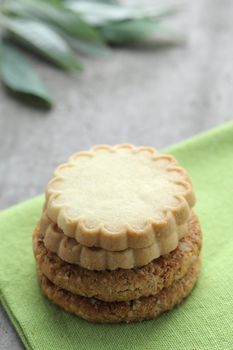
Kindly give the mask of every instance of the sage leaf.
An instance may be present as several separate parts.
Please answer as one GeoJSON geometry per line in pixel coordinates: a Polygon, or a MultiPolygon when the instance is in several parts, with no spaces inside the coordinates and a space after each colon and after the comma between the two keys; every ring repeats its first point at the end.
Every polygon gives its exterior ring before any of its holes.
{"type": "Polygon", "coordinates": [[[159,29],[158,23],[149,19],[136,19],[138,20],[133,20],[116,23],[111,23],[103,27],[101,30],[102,35],[109,44],[118,45],[133,44],[133,43],[142,41],[145,38],[152,37],[155,32],[159,29]]]}
{"type": "Polygon", "coordinates": [[[95,42],[103,42],[98,32],[92,27],[83,20],[77,13],[72,11],[65,6],[63,1],[54,3],[50,1],[24,0],[8,0],[4,10],[12,14],[23,17],[41,21],[56,28],[58,28],[68,34],[76,37],[83,40],[95,42]]]}
{"type": "Polygon", "coordinates": [[[105,57],[110,55],[112,51],[109,46],[98,43],[82,40],[66,34],[63,33],[61,34],[66,41],[73,50],[81,54],[94,56],[99,57],[105,57]]]}
{"type": "Polygon", "coordinates": [[[0,73],[1,79],[4,85],[12,92],[20,94],[38,101],[39,103],[48,108],[52,108],[52,101],[50,96],[46,88],[36,72],[30,63],[26,58],[19,50],[12,46],[6,43],[1,43],[0,62],[0,73]]]}
{"type": "Polygon", "coordinates": [[[35,71],[17,48],[21,48],[33,52],[44,59],[65,70],[81,70],[83,66],[74,52],[95,55],[105,55],[111,52],[111,46],[122,45],[135,45],[142,47],[152,48],[163,45],[172,45],[184,42],[183,38],[180,39],[177,35],[172,35],[160,25],[163,18],[176,12],[180,9],[180,2],[167,6],[131,7],[122,5],[116,0],[15,0],[0,1],[0,51],[3,42],[1,61],[0,65],[3,83],[13,91],[22,95],[44,100],[47,104],[51,104],[51,100],[48,96],[47,92],[35,71]],[[23,74],[27,79],[23,83],[23,74]]]}
{"type": "Polygon", "coordinates": [[[135,14],[135,10],[129,7],[123,6],[125,7],[112,4],[98,2],[86,1],[79,1],[69,0],[66,2],[66,6],[83,17],[88,23],[94,26],[101,26],[114,21],[120,21],[131,18],[135,14]]]}
{"type": "Polygon", "coordinates": [[[152,6],[142,7],[124,6],[117,4],[105,3],[99,2],[85,1],[67,0],[65,3],[67,7],[76,12],[84,18],[90,25],[97,26],[103,26],[110,23],[118,23],[122,21],[134,20],[143,19],[148,19],[159,20],[164,17],[171,15],[177,12],[181,9],[182,4],[181,2],[177,2],[169,6],[152,6]]]}
{"type": "Polygon", "coordinates": [[[62,68],[67,70],[76,69],[82,70],[82,66],[81,64],[74,54],[73,54],[65,40],[55,31],[44,23],[28,19],[11,18],[4,22],[4,25],[7,30],[7,33],[17,42],[33,50],[38,53],[43,57],[62,68]]]}

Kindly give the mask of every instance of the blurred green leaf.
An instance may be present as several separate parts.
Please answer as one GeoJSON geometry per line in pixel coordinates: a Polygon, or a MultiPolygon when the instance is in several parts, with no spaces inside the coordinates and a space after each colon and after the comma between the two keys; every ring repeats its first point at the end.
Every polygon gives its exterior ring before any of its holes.
{"type": "Polygon", "coordinates": [[[106,45],[102,45],[99,43],[92,42],[79,39],[72,36],[67,35],[63,33],[61,34],[72,49],[77,52],[81,54],[94,56],[99,57],[109,56],[111,53],[111,49],[106,45]]]}
{"type": "Polygon", "coordinates": [[[131,18],[135,14],[135,10],[126,6],[121,6],[107,3],[87,1],[83,1],[68,0],[66,3],[66,7],[77,13],[83,17],[87,22],[94,26],[102,26],[108,23],[115,21],[120,21],[131,18]]]}
{"type": "Polygon", "coordinates": [[[0,75],[2,80],[4,84],[10,91],[31,97],[38,100],[38,102],[48,108],[52,107],[52,100],[45,87],[38,75],[30,63],[20,51],[10,45],[6,43],[1,43],[0,62],[0,75]]]}
{"type": "MultiPolygon", "coordinates": [[[[165,44],[177,44],[177,35],[164,38],[163,33],[168,33],[160,24],[162,18],[177,11],[180,7],[180,3],[176,3],[171,6],[161,8],[155,7],[144,8],[123,6],[114,0],[77,0],[10,0],[0,1],[0,47],[2,39],[12,44],[34,52],[57,66],[66,70],[82,69],[82,66],[74,51],[86,54],[99,56],[111,52],[109,45],[118,45],[145,44],[149,47],[165,44]],[[158,34],[161,39],[158,41],[158,34]]],[[[2,56],[2,78],[4,82],[12,91],[19,92],[23,95],[33,97],[49,102],[46,91],[30,64],[26,63],[25,59],[17,48],[5,44],[2,56]],[[26,76],[30,90],[21,82],[23,74],[26,76]],[[11,75],[9,65],[16,66],[11,75]],[[15,73],[16,80],[12,79],[15,73]],[[6,60],[10,60],[8,66],[6,60]]]]}
{"type": "MultiPolygon", "coordinates": [[[[118,1],[116,0],[91,0],[91,2],[101,3],[114,4],[118,4],[118,1]]],[[[90,0],[89,1],[90,3],[90,0]]]]}
{"type": "Polygon", "coordinates": [[[94,26],[104,26],[114,22],[115,23],[119,23],[123,21],[144,19],[159,20],[164,17],[175,13],[179,11],[181,7],[180,1],[169,6],[151,6],[139,7],[114,4],[98,2],[86,1],[67,0],[65,3],[67,7],[74,11],[80,15],[90,24],[94,26]]]}
{"type": "Polygon", "coordinates": [[[48,26],[41,22],[37,22],[32,20],[24,19],[19,19],[15,18],[13,19],[8,19],[4,24],[8,32],[15,41],[21,44],[23,44],[35,51],[45,58],[64,69],[82,69],[82,66],[78,60],[71,51],[68,45],[64,39],[55,31],[48,26]]]}
{"type": "Polygon", "coordinates": [[[141,40],[149,35],[151,36],[157,31],[159,27],[158,23],[155,22],[148,19],[138,19],[138,20],[119,22],[121,23],[114,23],[104,26],[101,30],[102,35],[108,43],[116,45],[123,45],[140,41],[141,40]]]}
{"type": "Polygon", "coordinates": [[[5,6],[5,12],[13,14],[17,16],[39,20],[48,24],[63,31],[68,34],[76,37],[83,40],[102,43],[101,37],[97,31],[83,20],[78,14],[65,7],[64,2],[58,1],[50,3],[52,1],[22,0],[8,0],[5,6]]]}

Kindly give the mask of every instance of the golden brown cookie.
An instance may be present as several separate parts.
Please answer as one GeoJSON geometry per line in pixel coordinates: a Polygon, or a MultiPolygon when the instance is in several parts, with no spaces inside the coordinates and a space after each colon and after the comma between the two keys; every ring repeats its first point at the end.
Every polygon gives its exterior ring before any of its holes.
{"type": "Polygon", "coordinates": [[[128,269],[145,265],[162,255],[168,254],[177,247],[178,241],[188,233],[187,224],[177,225],[175,231],[170,234],[169,238],[163,235],[149,247],[135,249],[129,248],[122,251],[110,251],[100,248],[83,246],[74,239],[67,236],[59,229],[57,225],[47,218],[42,220],[39,224],[38,230],[40,231],[43,237],[45,246],[48,250],[55,253],[64,261],[73,264],[77,264],[85,268],[92,270],[106,270],[104,269],[114,270],[120,268],[128,269]],[[47,220],[47,225],[43,222],[47,220]]]}
{"type": "Polygon", "coordinates": [[[44,275],[39,270],[38,274],[41,287],[44,293],[51,301],[67,311],[90,321],[104,323],[132,322],[141,321],[154,318],[178,304],[191,292],[197,280],[200,266],[200,258],[198,258],[192,265],[184,277],[174,282],[167,288],[162,289],[159,293],[153,296],[142,297],[138,299],[124,302],[107,302],[98,300],[94,298],[90,298],[79,296],[58,287],[54,284],[44,275]]]}
{"type": "Polygon", "coordinates": [[[175,234],[177,225],[183,225],[187,220],[195,201],[191,183],[184,169],[178,167],[175,159],[171,156],[159,154],[155,149],[148,147],[136,147],[127,144],[112,147],[105,145],[97,146],[86,152],[79,152],[70,157],[68,162],[59,166],[56,170],[53,178],[49,183],[47,188],[45,208],[49,217],[67,236],[71,237],[84,246],[102,248],[109,251],[119,251],[131,248],[135,249],[148,247],[160,240],[161,236],[165,236],[170,245],[173,239],[173,246],[178,243],[178,238],[175,234]]]}
{"type": "Polygon", "coordinates": [[[180,241],[178,247],[172,252],[155,260],[143,267],[132,269],[120,269],[113,271],[106,270],[102,271],[94,271],[88,270],[77,265],[67,263],[63,261],[55,254],[47,250],[43,242],[43,238],[37,227],[34,233],[33,241],[34,245],[34,252],[38,266],[41,272],[56,285],[73,293],[106,301],[121,301],[129,300],[158,293],[162,288],[167,288],[175,281],[181,278],[186,274],[193,262],[195,262],[201,250],[202,237],[200,225],[197,216],[193,213],[188,222],[188,230],[189,234],[180,241]]]}

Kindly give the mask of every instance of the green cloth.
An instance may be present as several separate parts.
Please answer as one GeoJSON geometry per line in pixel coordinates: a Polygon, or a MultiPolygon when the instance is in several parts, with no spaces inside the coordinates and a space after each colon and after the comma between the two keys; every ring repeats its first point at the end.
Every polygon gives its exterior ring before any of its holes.
{"type": "Polygon", "coordinates": [[[177,157],[181,165],[185,167],[191,175],[197,197],[196,211],[200,217],[204,236],[202,271],[197,285],[190,296],[178,307],[154,320],[135,324],[102,325],[89,323],[65,312],[46,300],[41,294],[36,280],[35,267],[31,244],[31,234],[41,212],[43,197],[41,196],[9,209],[0,213],[0,281],[1,301],[27,349],[46,349],[65,350],[74,349],[87,350],[158,349],[186,349],[233,349],[233,167],[233,122],[189,140],[167,150],[177,157]]]}

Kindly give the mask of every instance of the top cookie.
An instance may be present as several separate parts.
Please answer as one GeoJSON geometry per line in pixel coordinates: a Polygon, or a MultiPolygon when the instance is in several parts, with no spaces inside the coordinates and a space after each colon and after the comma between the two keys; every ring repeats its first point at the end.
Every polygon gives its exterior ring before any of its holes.
{"type": "Polygon", "coordinates": [[[163,234],[169,241],[169,237],[176,229],[176,225],[180,225],[186,222],[195,203],[195,199],[191,184],[187,174],[182,168],[178,167],[176,161],[172,156],[159,154],[155,149],[148,147],[136,147],[126,144],[111,147],[106,145],[97,146],[86,152],[79,152],[70,157],[69,161],[59,166],[56,170],[53,179],[48,183],[45,207],[50,218],[66,235],[74,238],[80,243],[89,247],[99,247],[112,251],[118,251],[130,248],[145,248],[158,241],[163,234]]]}

